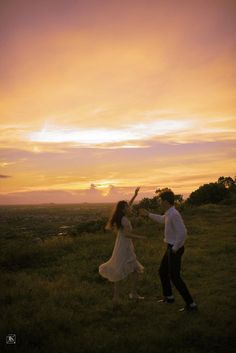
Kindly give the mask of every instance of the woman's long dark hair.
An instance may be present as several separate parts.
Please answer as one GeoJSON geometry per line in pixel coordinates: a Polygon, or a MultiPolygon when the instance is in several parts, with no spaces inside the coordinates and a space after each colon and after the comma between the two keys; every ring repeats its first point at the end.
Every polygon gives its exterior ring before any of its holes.
{"type": "Polygon", "coordinates": [[[118,202],[109,220],[106,226],[106,229],[110,229],[108,230],[114,229],[114,225],[116,229],[118,229],[122,228],[122,226],[121,222],[122,218],[125,214],[124,210],[127,205],[128,207],[128,203],[125,201],[123,200],[118,202]]]}

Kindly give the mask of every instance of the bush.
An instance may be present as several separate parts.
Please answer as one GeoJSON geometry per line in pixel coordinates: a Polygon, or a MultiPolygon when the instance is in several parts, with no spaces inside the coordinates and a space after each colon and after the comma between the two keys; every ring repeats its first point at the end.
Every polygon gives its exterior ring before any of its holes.
{"type": "Polygon", "coordinates": [[[193,205],[199,205],[211,203],[214,204],[220,203],[227,204],[234,204],[236,196],[236,180],[234,180],[230,177],[225,177],[221,176],[217,182],[205,184],[199,187],[198,189],[191,193],[187,201],[188,204],[193,205]]]}
{"type": "Polygon", "coordinates": [[[232,194],[229,194],[231,195],[227,198],[221,201],[221,204],[224,205],[236,205],[236,193],[232,194]]]}
{"type": "Polygon", "coordinates": [[[82,222],[76,226],[76,232],[77,234],[86,233],[92,233],[96,232],[103,231],[107,222],[107,219],[105,218],[100,218],[102,219],[93,220],[82,222]]]}
{"type": "Polygon", "coordinates": [[[225,199],[227,196],[228,191],[227,190],[224,185],[216,183],[209,183],[199,187],[198,189],[191,193],[189,197],[187,202],[192,205],[197,205],[213,203],[218,203],[225,199]]]}

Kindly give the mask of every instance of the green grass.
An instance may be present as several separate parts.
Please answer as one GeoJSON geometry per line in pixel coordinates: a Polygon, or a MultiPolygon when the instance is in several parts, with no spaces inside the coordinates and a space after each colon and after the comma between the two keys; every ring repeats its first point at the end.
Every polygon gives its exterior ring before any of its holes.
{"type": "Polygon", "coordinates": [[[176,303],[168,306],[158,304],[156,298],[162,294],[158,273],[158,267],[165,248],[163,241],[163,227],[150,221],[133,220],[137,233],[149,236],[149,242],[136,241],[135,246],[138,259],[145,267],[145,273],[139,283],[139,292],[145,296],[144,302],[131,302],[127,297],[130,283],[128,279],[124,281],[122,291],[123,297],[122,306],[114,308],[111,303],[112,291],[112,284],[100,277],[98,273],[98,266],[110,257],[115,239],[110,233],[98,232],[92,233],[80,232],[70,233],[66,236],[57,236],[61,225],[81,226],[82,222],[109,215],[111,205],[83,206],[72,206],[28,207],[1,207],[0,232],[0,248],[1,284],[0,299],[1,307],[0,336],[1,352],[41,353],[46,352],[116,353],[120,352],[181,353],[226,353],[234,351],[236,326],[235,321],[236,286],[235,282],[236,228],[235,217],[236,209],[228,206],[207,206],[183,210],[183,216],[189,232],[183,262],[183,275],[195,299],[199,305],[199,311],[195,313],[179,313],[178,310],[183,304],[182,298],[176,293],[176,303]],[[9,333],[17,333],[17,343],[15,347],[5,344],[5,336],[9,333]],[[32,243],[33,237],[41,237],[42,243],[32,243]]]}

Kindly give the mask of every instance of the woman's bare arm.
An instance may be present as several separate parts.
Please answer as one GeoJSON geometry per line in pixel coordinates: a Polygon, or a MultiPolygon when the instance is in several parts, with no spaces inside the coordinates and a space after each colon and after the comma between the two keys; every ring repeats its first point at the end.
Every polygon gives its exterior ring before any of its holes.
{"type": "Polygon", "coordinates": [[[128,238],[135,239],[139,239],[146,240],[147,238],[148,237],[138,235],[133,233],[132,232],[128,226],[125,226],[124,229],[124,235],[128,238]]]}
{"type": "Polygon", "coordinates": [[[140,236],[132,233],[129,233],[124,235],[128,238],[138,239],[142,240],[146,240],[148,238],[144,236],[140,236]]]}
{"type": "Polygon", "coordinates": [[[129,206],[133,206],[132,205],[134,201],[137,196],[140,189],[140,187],[137,187],[135,190],[134,196],[133,196],[129,202],[129,206]]]}

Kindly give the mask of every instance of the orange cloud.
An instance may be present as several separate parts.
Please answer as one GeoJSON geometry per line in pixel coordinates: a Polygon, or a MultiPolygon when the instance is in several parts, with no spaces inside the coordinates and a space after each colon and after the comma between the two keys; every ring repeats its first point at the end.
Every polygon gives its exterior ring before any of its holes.
{"type": "Polygon", "coordinates": [[[1,178],[1,193],[48,191],[53,190],[87,190],[92,183],[101,184],[96,188],[115,196],[109,185],[117,187],[127,187],[140,184],[146,187],[154,185],[173,186],[180,191],[188,192],[202,182],[218,177],[224,169],[226,175],[234,175],[236,123],[235,94],[235,3],[229,0],[165,2],[151,0],[146,2],[129,0],[125,2],[94,0],[90,2],[54,0],[33,2],[25,0],[14,1],[1,3],[0,43],[2,55],[0,65],[1,80],[0,127],[0,168],[5,170],[1,175],[14,175],[14,178],[1,178]]]}

